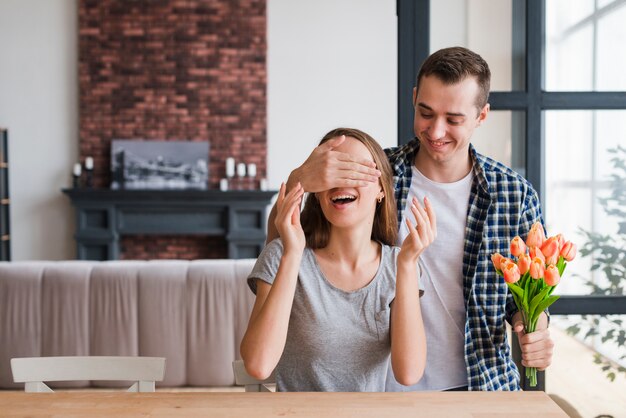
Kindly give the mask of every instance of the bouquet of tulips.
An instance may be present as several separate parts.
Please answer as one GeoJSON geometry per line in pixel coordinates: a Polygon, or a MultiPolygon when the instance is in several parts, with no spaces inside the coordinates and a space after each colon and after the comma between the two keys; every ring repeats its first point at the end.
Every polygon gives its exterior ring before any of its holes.
{"type": "MultiPolygon", "coordinates": [[[[567,263],[575,258],[577,249],[575,244],[570,241],[566,241],[561,234],[547,238],[543,227],[540,223],[536,223],[532,226],[525,243],[518,235],[511,241],[510,248],[511,258],[505,257],[499,253],[492,254],[491,260],[498,274],[503,276],[512,294],[518,310],[521,312],[526,333],[535,332],[537,321],[542,313],[560,297],[552,294],[555,288],[560,281],[567,263]]],[[[531,388],[537,385],[536,368],[526,368],[526,376],[529,380],[531,388]]]]}

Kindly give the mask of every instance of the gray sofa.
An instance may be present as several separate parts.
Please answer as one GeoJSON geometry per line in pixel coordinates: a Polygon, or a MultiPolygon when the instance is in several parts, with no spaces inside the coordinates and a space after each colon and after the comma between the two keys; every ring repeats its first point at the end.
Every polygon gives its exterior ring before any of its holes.
{"type": "MultiPolygon", "coordinates": [[[[246,278],[255,260],[200,260],[194,261],[156,260],[152,261],[119,261],[99,262],[77,261],[42,262],[0,262],[0,388],[15,388],[21,386],[13,383],[9,360],[14,357],[92,355],[157,356],[167,358],[165,378],[159,386],[226,386],[235,384],[231,364],[239,355],[239,346],[255,299],[246,284],[246,278]]],[[[111,386],[111,382],[69,382],[70,387],[95,386],[111,386]]],[[[58,383],[56,387],[67,387],[69,383],[58,383]]]]}

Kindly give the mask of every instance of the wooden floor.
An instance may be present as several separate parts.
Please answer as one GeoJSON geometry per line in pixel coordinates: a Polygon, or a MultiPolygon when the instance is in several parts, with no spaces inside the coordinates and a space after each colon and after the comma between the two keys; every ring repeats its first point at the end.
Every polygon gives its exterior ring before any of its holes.
{"type": "Polygon", "coordinates": [[[594,351],[555,327],[551,327],[551,334],[555,342],[555,350],[553,363],[546,373],[546,392],[565,410],[573,417],[594,418],[600,416],[610,416],[616,418],[626,418],[626,378],[622,375],[617,377],[614,382],[609,381],[599,366],[593,363],[594,351]]]}

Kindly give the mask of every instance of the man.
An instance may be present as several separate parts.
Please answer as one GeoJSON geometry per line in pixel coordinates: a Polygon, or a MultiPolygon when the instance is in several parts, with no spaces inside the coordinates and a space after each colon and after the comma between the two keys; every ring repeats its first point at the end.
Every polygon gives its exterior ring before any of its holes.
{"type": "MultiPolygon", "coordinates": [[[[508,254],[510,240],[517,235],[525,238],[533,223],[542,220],[538,196],[530,184],[511,169],[478,153],[470,143],[473,132],[487,119],[490,71],[486,62],[477,54],[465,48],[455,47],[439,50],[428,57],[419,72],[413,93],[415,138],[406,145],[386,150],[393,171],[400,229],[399,242],[408,234],[401,221],[411,213],[406,201],[429,199],[437,214],[438,224],[437,240],[422,254],[425,293],[421,303],[427,336],[427,362],[423,378],[417,385],[406,387],[399,385],[391,374],[387,380],[387,390],[520,390],[519,374],[512,360],[506,336],[505,320],[512,324],[519,338],[524,366],[543,370],[551,363],[553,343],[549,335],[547,315],[542,313],[535,332],[524,334],[521,317],[503,280],[497,276],[490,262],[490,255],[495,252],[508,254]]],[[[319,146],[302,165],[291,173],[288,187],[300,182],[306,191],[313,192],[339,187],[358,187],[376,179],[380,173],[370,164],[333,150],[341,143],[341,139],[319,146]]],[[[268,239],[276,237],[271,213],[268,239]]]]}

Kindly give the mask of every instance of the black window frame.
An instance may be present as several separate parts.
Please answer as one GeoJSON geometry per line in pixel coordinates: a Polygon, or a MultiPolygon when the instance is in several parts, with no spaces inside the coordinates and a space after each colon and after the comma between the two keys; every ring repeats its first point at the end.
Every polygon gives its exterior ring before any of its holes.
{"type": "MultiPolygon", "coordinates": [[[[513,43],[515,76],[520,79],[512,81],[523,88],[513,91],[491,91],[489,101],[492,110],[522,111],[525,116],[519,121],[523,139],[519,148],[525,153],[525,169],[526,177],[536,189],[544,207],[545,193],[545,143],[543,110],[626,110],[626,91],[603,92],[593,91],[572,92],[560,91],[546,91],[544,82],[545,40],[545,21],[546,15],[545,0],[513,0],[513,16],[525,15],[525,22],[512,18],[513,43]],[[516,59],[519,54],[524,54],[525,59],[516,59]]],[[[430,0],[397,0],[396,8],[398,17],[398,144],[405,144],[414,137],[413,128],[412,90],[415,85],[415,77],[421,64],[430,53],[430,0]]],[[[626,314],[626,295],[605,296],[593,295],[563,295],[550,309],[551,315],[601,315],[626,314]]],[[[531,388],[520,363],[521,354],[514,340],[513,353],[521,373],[523,390],[545,390],[545,373],[539,373],[537,387],[531,388]]],[[[626,0],[616,0],[621,4],[626,0]]]]}

